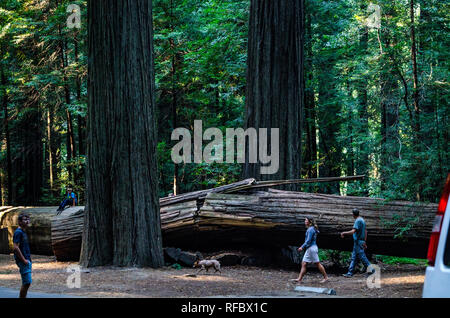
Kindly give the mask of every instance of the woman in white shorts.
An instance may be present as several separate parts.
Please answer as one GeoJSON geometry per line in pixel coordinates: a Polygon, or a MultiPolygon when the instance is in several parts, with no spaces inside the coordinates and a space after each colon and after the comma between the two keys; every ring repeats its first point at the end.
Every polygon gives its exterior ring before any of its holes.
{"type": "Polygon", "coordinates": [[[317,235],[319,233],[317,224],[315,223],[314,219],[310,217],[305,217],[305,225],[307,229],[305,236],[305,241],[303,245],[297,250],[300,251],[306,250],[302,262],[302,267],[298,278],[293,280],[300,284],[305,274],[306,274],[307,264],[311,263],[316,264],[319,270],[325,278],[319,283],[324,283],[328,281],[328,277],[324,267],[320,262],[318,254],[318,247],[316,243],[317,235]]]}

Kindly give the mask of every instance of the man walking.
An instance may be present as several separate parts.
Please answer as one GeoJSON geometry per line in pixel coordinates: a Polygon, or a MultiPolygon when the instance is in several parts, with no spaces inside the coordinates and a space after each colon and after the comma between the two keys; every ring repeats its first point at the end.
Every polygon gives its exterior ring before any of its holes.
{"type": "MultiPolygon", "coordinates": [[[[367,237],[367,233],[366,224],[363,218],[359,214],[359,210],[355,208],[352,212],[355,220],[352,230],[345,232],[340,233],[342,239],[346,235],[353,235],[354,242],[352,256],[350,265],[347,273],[342,276],[347,277],[353,277],[354,273],[359,260],[361,260],[368,269],[371,264],[367,258],[364,251],[367,247],[366,243],[367,237]]],[[[372,269],[368,275],[371,275],[375,273],[375,269],[372,269]]]]}
{"type": "Polygon", "coordinates": [[[21,213],[18,218],[19,227],[14,233],[13,239],[14,249],[14,256],[15,260],[20,272],[22,280],[22,286],[20,292],[20,298],[26,298],[28,290],[32,282],[32,269],[31,256],[29,244],[28,237],[25,231],[29,224],[30,219],[27,214],[21,213]]]}

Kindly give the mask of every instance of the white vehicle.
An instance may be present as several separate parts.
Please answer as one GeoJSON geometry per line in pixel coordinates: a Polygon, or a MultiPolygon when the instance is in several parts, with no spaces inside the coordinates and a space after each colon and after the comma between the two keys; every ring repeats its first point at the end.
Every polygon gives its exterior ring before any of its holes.
{"type": "Polygon", "coordinates": [[[426,270],[425,280],[423,290],[423,298],[450,298],[450,205],[447,204],[449,199],[450,191],[450,172],[447,177],[447,178],[442,196],[440,200],[437,214],[434,222],[428,250],[428,259],[429,265],[426,270]]]}

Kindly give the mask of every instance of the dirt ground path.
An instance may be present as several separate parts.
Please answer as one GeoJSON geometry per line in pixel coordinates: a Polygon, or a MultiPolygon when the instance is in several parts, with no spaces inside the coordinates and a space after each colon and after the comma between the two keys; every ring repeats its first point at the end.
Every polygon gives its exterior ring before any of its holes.
{"type": "MultiPolygon", "coordinates": [[[[85,297],[197,297],[255,295],[290,295],[294,286],[288,280],[297,277],[298,272],[278,269],[240,266],[224,267],[221,274],[206,273],[193,277],[185,276],[197,273],[195,269],[185,268],[178,270],[167,266],[161,269],[102,267],[90,269],[86,272],[81,272],[81,288],[68,289],[67,282],[70,274],[66,268],[77,263],[54,262],[54,257],[33,255],[33,282],[30,292],[60,293],[85,297]]],[[[320,274],[312,270],[308,272],[304,280],[304,285],[311,286],[333,288],[339,297],[368,297],[372,298],[383,297],[421,297],[425,268],[417,265],[394,265],[378,264],[381,268],[381,288],[368,288],[366,279],[363,274],[358,274],[349,279],[337,274],[329,273],[330,281],[323,285],[319,284],[320,274]]],[[[20,285],[20,276],[12,255],[0,255],[0,287],[19,289],[20,285]]]]}

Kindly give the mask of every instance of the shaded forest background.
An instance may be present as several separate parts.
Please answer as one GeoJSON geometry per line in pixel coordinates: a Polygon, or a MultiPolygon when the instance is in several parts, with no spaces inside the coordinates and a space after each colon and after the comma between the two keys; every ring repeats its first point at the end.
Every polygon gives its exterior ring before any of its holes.
{"type": "MultiPolygon", "coordinates": [[[[437,201],[449,168],[448,136],[449,60],[448,52],[449,42],[448,31],[449,5],[443,0],[382,0],[373,2],[381,7],[381,29],[369,28],[366,24],[369,0],[306,0],[305,29],[305,104],[302,140],[303,165],[297,177],[304,178],[365,174],[369,177],[359,182],[302,186],[303,191],[371,196],[418,201],[437,201]]],[[[0,150],[1,205],[57,205],[68,184],[72,184],[83,205],[85,197],[85,179],[87,84],[87,18],[86,1],[48,0],[0,0],[0,117],[1,123],[0,150]],[[66,27],[68,4],[78,4],[82,9],[81,29],[66,27]]],[[[203,119],[203,127],[217,127],[221,129],[244,127],[249,1],[227,0],[153,0],[156,89],[158,113],[158,150],[160,197],[208,188],[242,179],[242,165],[213,163],[174,165],[170,156],[172,146],[171,133],[174,128],[183,127],[193,130],[194,119],[203,119]]]]}

